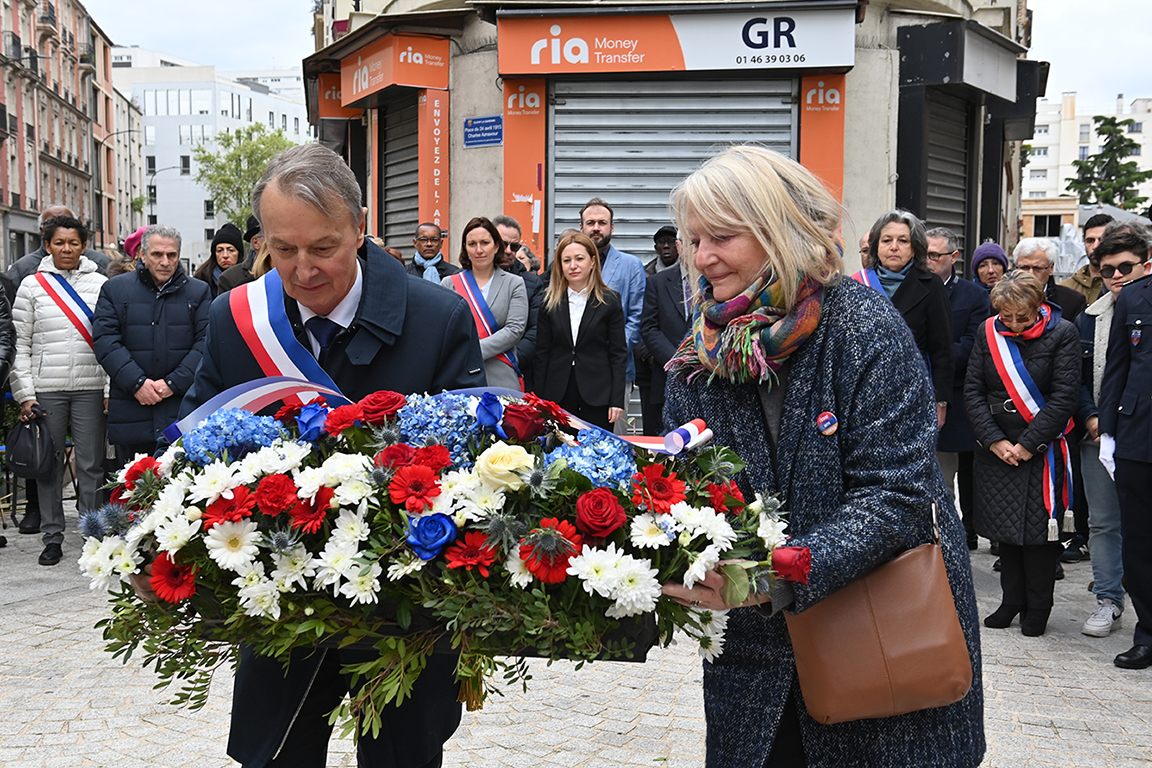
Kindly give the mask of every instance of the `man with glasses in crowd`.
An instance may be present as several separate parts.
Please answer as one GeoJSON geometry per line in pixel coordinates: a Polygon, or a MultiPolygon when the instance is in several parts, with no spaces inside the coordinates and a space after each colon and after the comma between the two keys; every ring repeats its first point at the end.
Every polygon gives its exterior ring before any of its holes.
{"type": "Polygon", "coordinates": [[[491,219],[505,244],[504,252],[498,258],[498,267],[510,273],[519,275],[524,281],[529,303],[529,313],[525,332],[516,346],[516,355],[523,377],[525,391],[534,391],[534,356],[536,341],[538,317],[546,284],[548,278],[537,274],[528,269],[516,256],[521,247],[522,230],[518,220],[506,215],[500,215],[491,219]]]}
{"type": "Polygon", "coordinates": [[[406,267],[408,273],[439,285],[442,279],[460,272],[460,268],[448,263],[441,253],[442,237],[440,226],[428,222],[418,225],[413,242],[416,249],[416,255],[406,267]]]}

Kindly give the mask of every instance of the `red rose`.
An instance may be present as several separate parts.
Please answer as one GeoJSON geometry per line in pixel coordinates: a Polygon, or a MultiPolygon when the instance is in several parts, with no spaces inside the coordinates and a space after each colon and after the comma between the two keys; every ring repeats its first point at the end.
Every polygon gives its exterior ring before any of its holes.
{"type": "Polygon", "coordinates": [[[406,403],[406,397],[402,394],[390,391],[378,391],[367,396],[358,403],[362,410],[364,421],[372,425],[379,425],[385,423],[388,418],[400,410],[406,403]]]}
{"type": "Polygon", "coordinates": [[[525,405],[514,403],[506,406],[503,414],[502,425],[508,438],[522,442],[530,442],[544,433],[544,419],[536,409],[525,405]]]}
{"type": "Polygon", "coordinates": [[[129,491],[134,490],[136,481],[142,477],[145,473],[150,470],[154,473],[158,471],[160,464],[155,458],[148,456],[138,460],[130,466],[126,473],[124,486],[129,491]]]}
{"type": "Polygon", "coordinates": [[[291,527],[301,529],[307,533],[315,533],[320,529],[331,507],[331,502],[334,495],[334,489],[326,486],[321,486],[314,498],[296,504],[289,510],[292,520],[291,527]]]}
{"type": "Polygon", "coordinates": [[[403,505],[411,514],[420,514],[432,506],[434,497],[441,495],[441,491],[436,473],[428,467],[419,465],[411,465],[399,469],[389,486],[389,495],[392,502],[403,505]]]}
{"type": "Polygon", "coordinates": [[[298,403],[296,404],[285,404],[278,410],[274,417],[278,421],[285,425],[291,426],[295,426],[297,417],[299,416],[302,410],[302,405],[298,403]]]}
{"type": "Polygon", "coordinates": [[[651,464],[633,476],[633,502],[637,505],[642,505],[656,513],[668,513],[674,504],[685,500],[685,485],[683,481],[677,480],[674,471],[664,476],[664,467],[659,464],[651,464]]]}
{"type": "Polygon", "coordinates": [[[264,477],[257,486],[255,493],[256,504],[263,515],[271,517],[290,510],[299,503],[298,488],[291,478],[283,474],[274,474],[264,477]]]}
{"type": "Polygon", "coordinates": [[[325,422],[324,429],[330,435],[337,436],[344,430],[351,427],[358,421],[363,420],[363,413],[361,407],[355,403],[338,407],[330,411],[325,422]]]}
{"type": "Polygon", "coordinates": [[[452,461],[451,456],[447,448],[441,444],[417,448],[410,464],[425,466],[437,473],[451,465],[452,461]]]}
{"type": "Polygon", "coordinates": [[[256,498],[245,485],[232,489],[232,498],[226,498],[222,496],[207,506],[202,516],[204,530],[206,531],[218,524],[225,522],[237,522],[251,515],[252,510],[256,503],[256,498]]]}
{"type": "Polygon", "coordinates": [[[157,596],[168,603],[177,603],[192,596],[196,590],[195,578],[196,568],[191,565],[178,565],[171,558],[170,553],[164,552],[159,554],[152,564],[152,572],[150,578],[150,583],[157,596]]]}
{"type": "Polygon", "coordinates": [[[375,458],[375,464],[382,468],[393,468],[404,467],[412,464],[416,454],[416,449],[409,445],[402,443],[390,446],[379,452],[375,458]]]}
{"type": "Polygon", "coordinates": [[[622,526],[627,520],[626,512],[614,494],[606,488],[598,488],[581,495],[576,502],[576,527],[582,533],[595,538],[604,538],[622,526]]]}
{"type": "Polygon", "coordinates": [[[806,585],[811,566],[811,557],[809,547],[777,547],[772,551],[771,562],[771,568],[777,578],[787,581],[791,581],[806,585]]]}

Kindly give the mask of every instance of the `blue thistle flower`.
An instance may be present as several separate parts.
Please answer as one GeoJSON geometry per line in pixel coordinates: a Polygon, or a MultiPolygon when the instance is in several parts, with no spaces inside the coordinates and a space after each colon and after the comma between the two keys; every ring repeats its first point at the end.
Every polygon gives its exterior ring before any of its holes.
{"type": "Polygon", "coordinates": [[[104,538],[105,534],[105,530],[98,510],[92,510],[83,512],[79,515],[78,530],[82,536],[100,539],[104,538]]]}

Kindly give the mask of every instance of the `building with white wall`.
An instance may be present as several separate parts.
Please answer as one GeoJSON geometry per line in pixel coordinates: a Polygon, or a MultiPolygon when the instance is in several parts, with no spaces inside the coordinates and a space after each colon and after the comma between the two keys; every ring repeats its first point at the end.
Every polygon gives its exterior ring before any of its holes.
{"type": "Polygon", "coordinates": [[[116,131],[112,134],[115,171],[115,218],[116,229],[110,245],[116,245],[144,224],[145,210],[141,204],[145,199],[143,152],[144,131],[142,111],[128,96],[113,88],[113,96],[116,131]]]}
{"type": "MultiPolygon", "coordinates": [[[[215,136],[260,122],[271,130],[281,130],[292,142],[305,143],[312,137],[304,103],[274,93],[259,82],[241,82],[219,75],[215,67],[197,65],[166,55],[135,48],[113,49],[113,76],[116,85],[143,111],[144,149],[145,223],[161,223],[179,228],[183,239],[182,256],[193,270],[207,257],[214,231],[226,221],[218,215],[207,191],[193,180],[197,172],[192,157],[194,146],[214,143],[215,136]]],[[[245,222],[232,222],[243,230],[245,222]]]]}
{"type": "Polygon", "coordinates": [[[272,93],[297,101],[304,102],[304,85],[302,68],[294,69],[258,70],[231,71],[220,74],[226,79],[243,82],[255,83],[265,87],[272,93]]]}

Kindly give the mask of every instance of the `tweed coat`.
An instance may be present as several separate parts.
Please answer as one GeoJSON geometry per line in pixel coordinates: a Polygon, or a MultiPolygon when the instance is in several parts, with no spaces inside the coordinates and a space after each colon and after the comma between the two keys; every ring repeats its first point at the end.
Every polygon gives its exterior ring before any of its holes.
{"type": "MultiPolygon", "coordinates": [[[[965,402],[977,439],[974,461],[974,506],[976,531],[990,540],[1026,546],[1047,544],[1048,517],[1043,498],[1044,455],[1048,446],[1063,430],[1079,404],[1081,377],[1081,351],[1078,332],[1067,320],[1058,320],[1049,326],[1039,338],[1022,342],[1009,338],[1009,344],[1018,344],[1023,363],[1047,402],[1030,424],[1013,413],[992,414],[990,404],[1009,400],[1008,392],[994,366],[983,326],[977,335],[965,382],[965,402]],[[990,445],[1002,439],[1021,444],[1034,454],[1032,459],[1015,466],[1004,463],[990,451],[990,445]]],[[[1057,465],[1058,482],[1064,483],[1063,466],[1057,465]]],[[[1056,513],[1057,524],[1062,526],[1063,513],[1056,513]]]]}
{"type": "Polygon", "coordinates": [[[755,383],[738,385],[700,375],[687,382],[681,373],[669,377],[665,408],[665,426],[703,417],[718,442],[735,450],[748,464],[737,480],[743,492],[779,493],[788,512],[794,545],[811,548],[812,568],[808,585],[795,585],[795,603],[787,609],[801,612],[904,550],[926,543],[931,537],[931,501],[939,503],[943,554],[974,669],[972,690],[958,703],[890,718],[821,725],[807,715],[798,683],[792,648],[783,615],[766,616],[751,608],[730,611],[724,653],[704,668],[708,768],[746,768],[765,765],[790,688],[795,691],[807,764],[813,768],[856,766],[976,766],[985,751],[980,653],[975,599],[964,532],[935,460],[936,433],[934,395],[924,367],[905,364],[920,356],[907,327],[897,310],[878,292],[848,279],[825,290],[821,317],[815,332],[793,356],[785,393],[777,448],[771,446],[755,383]],[[834,435],[822,435],[815,422],[825,410],[835,415],[840,423],[834,435]]]}

